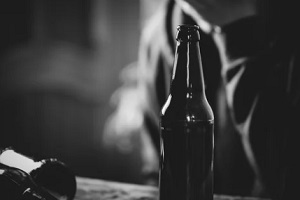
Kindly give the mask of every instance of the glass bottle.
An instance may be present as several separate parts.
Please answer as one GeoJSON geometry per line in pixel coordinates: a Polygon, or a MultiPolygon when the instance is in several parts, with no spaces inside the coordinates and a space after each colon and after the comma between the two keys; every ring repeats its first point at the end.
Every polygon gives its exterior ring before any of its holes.
{"type": "Polygon", "coordinates": [[[160,153],[159,198],[161,200],[213,200],[213,166],[214,144],[214,117],[213,112],[206,98],[203,71],[199,43],[200,39],[199,26],[183,25],[177,26],[177,34],[176,38],[177,42],[174,64],[169,95],[161,111],[160,126],[160,135],[161,145],[160,153]]]}
{"type": "Polygon", "coordinates": [[[30,175],[20,169],[8,167],[4,165],[0,164],[0,199],[7,200],[58,200],[58,199],[36,184],[30,176],[30,175]]]}
{"type": "Polygon", "coordinates": [[[62,199],[71,200],[74,198],[76,191],[76,181],[74,173],[62,162],[54,158],[40,160],[36,161],[33,159],[17,152],[10,148],[0,151],[0,166],[6,174],[10,174],[14,173],[16,178],[21,175],[30,179],[23,178],[19,180],[32,180],[33,184],[35,184],[46,192],[50,194],[58,199],[62,199]]]}

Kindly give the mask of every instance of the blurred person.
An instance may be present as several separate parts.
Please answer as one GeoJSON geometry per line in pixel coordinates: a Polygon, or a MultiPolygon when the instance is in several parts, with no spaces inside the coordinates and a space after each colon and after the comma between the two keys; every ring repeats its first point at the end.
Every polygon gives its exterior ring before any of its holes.
{"type": "Polygon", "coordinates": [[[215,114],[216,119],[215,142],[215,193],[223,194],[268,197],[275,199],[291,199],[296,197],[300,166],[297,154],[299,150],[296,137],[300,130],[300,92],[299,40],[297,24],[298,14],[295,1],[263,0],[168,0],[146,25],[142,35],[138,62],[123,71],[124,85],[116,92],[112,98],[116,106],[116,110],[107,121],[105,132],[105,141],[121,146],[130,146],[130,138],[139,134],[145,149],[142,153],[144,157],[144,173],[157,181],[159,149],[159,121],[160,109],[167,98],[174,58],[176,27],[180,24],[196,24],[200,26],[201,32],[200,46],[203,64],[207,95],[215,114]]]}

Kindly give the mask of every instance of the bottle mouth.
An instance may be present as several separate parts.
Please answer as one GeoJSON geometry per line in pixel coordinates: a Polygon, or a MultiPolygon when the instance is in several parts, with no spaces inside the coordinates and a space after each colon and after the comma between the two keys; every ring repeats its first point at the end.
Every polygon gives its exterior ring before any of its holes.
{"type": "Polygon", "coordinates": [[[197,25],[181,24],[183,25],[178,25],[177,27],[177,31],[183,30],[184,32],[184,30],[189,31],[199,31],[200,29],[201,28],[197,25]]]}
{"type": "Polygon", "coordinates": [[[177,26],[177,31],[176,40],[180,42],[187,42],[194,41],[198,41],[200,40],[200,36],[199,32],[200,28],[198,25],[194,25],[182,24],[177,26]]]}

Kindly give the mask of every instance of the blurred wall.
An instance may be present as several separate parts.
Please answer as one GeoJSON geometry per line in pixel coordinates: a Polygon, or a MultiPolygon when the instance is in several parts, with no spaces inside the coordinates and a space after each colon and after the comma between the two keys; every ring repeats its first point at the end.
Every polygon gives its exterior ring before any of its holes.
{"type": "MultiPolygon", "coordinates": [[[[112,111],[109,99],[114,90],[120,86],[119,74],[123,67],[137,59],[140,25],[151,14],[145,11],[148,5],[145,0],[30,0],[11,0],[1,6],[0,69],[0,130],[1,134],[0,147],[12,146],[18,151],[38,159],[49,157],[56,157],[69,165],[77,175],[137,183],[141,183],[140,168],[141,162],[138,154],[125,154],[113,149],[108,150],[102,146],[102,135],[103,125],[107,117],[112,111]]],[[[151,4],[153,9],[158,2],[154,0],[151,4]]],[[[139,151],[138,143],[135,151],[139,151]]]]}

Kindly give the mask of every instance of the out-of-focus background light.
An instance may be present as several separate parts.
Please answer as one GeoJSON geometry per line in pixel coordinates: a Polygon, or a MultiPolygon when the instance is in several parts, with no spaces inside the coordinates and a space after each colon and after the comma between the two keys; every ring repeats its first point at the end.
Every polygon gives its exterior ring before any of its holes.
{"type": "Polygon", "coordinates": [[[17,0],[2,2],[0,13],[1,28],[0,41],[0,130],[1,134],[0,147],[11,146],[25,155],[32,156],[37,159],[55,157],[63,161],[70,166],[77,175],[98,178],[137,183],[142,182],[139,172],[141,165],[140,154],[134,152],[139,152],[139,144],[133,144],[131,153],[123,153],[116,149],[108,149],[103,147],[102,136],[105,121],[112,111],[110,100],[112,94],[121,84],[119,77],[120,72],[124,67],[137,60],[139,42],[141,30],[146,21],[163,1],[160,0],[17,0]]]}

